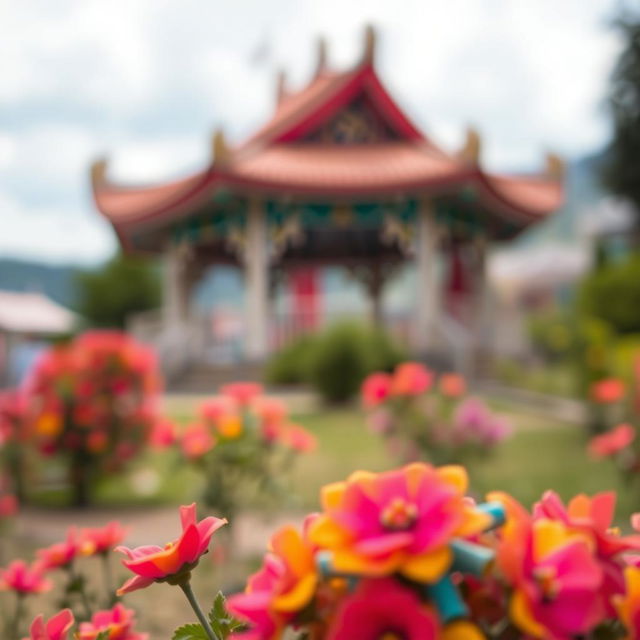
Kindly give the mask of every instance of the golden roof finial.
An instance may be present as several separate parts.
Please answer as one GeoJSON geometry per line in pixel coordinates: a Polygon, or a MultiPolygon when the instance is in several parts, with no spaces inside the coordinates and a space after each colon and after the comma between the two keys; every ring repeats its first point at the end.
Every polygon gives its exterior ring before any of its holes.
{"type": "Polygon", "coordinates": [[[564,161],[556,154],[550,152],[546,154],[545,163],[545,174],[551,179],[562,181],[564,177],[566,169],[564,161]]]}
{"type": "Polygon", "coordinates": [[[317,55],[316,68],[315,75],[316,77],[325,71],[327,67],[327,50],[328,52],[327,42],[325,38],[321,36],[317,41],[317,55]]]}
{"type": "Polygon", "coordinates": [[[482,139],[478,131],[474,127],[469,126],[466,131],[465,141],[461,149],[458,154],[458,157],[470,164],[476,165],[479,163],[482,146],[482,139]]]}
{"type": "Polygon", "coordinates": [[[377,36],[374,27],[370,23],[365,27],[364,46],[362,64],[373,65],[375,61],[375,52],[377,36]]]}
{"type": "Polygon", "coordinates": [[[90,167],[90,171],[91,181],[94,188],[105,184],[107,180],[106,176],[108,168],[108,158],[105,156],[101,156],[92,163],[90,167]]]}
{"type": "Polygon", "coordinates": [[[230,149],[226,141],[226,137],[222,128],[218,128],[214,133],[212,141],[213,163],[216,167],[224,166],[228,163],[230,156],[230,149]]]}
{"type": "Polygon", "coordinates": [[[287,94],[287,90],[286,86],[287,82],[286,71],[281,69],[277,72],[276,81],[276,100],[278,105],[287,94]]]}

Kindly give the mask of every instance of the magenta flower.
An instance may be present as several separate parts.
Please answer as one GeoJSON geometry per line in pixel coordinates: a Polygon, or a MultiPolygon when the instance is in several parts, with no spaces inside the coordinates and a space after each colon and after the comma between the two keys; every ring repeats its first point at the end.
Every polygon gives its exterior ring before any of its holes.
{"type": "Polygon", "coordinates": [[[196,503],[180,508],[182,535],[176,540],[162,547],[153,545],[138,547],[132,550],[124,546],[119,547],[115,550],[126,554],[127,558],[122,564],[136,575],[125,583],[118,591],[118,595],[144,588],[155,582],[175,580],[175,584],[188,579],[190,572],[197,564],[201,556],[207,552],[213,533],[227,523],[226,519],[208,517],[197,523],[196,519],[196,503]]]}
{"type": "Polygon", "coordinates": [[[389,578],[363,580],[352,595],[347,596],[342,602],[327,635],[328,640],[377,640],[381,638],[401,638],[405,640],[435,640],[440,637],[437,619],[433,611],[420,600],[414,591],[402,585],[397,580],[389,578]]]}
{"type": "Polygon", "coordinates": [[[39,594],[50,590],[52,586],[51,582],[45,578],[42,571],[36,566],[31,567],[22,560],[15,560],[8,565],[6,569],[0,569],[0,589],[5,590],[10,590],[20,594],[39,594]]]}
{"type": "Polygon", "coordinates": [[[490,521],[489,517],[475,508],[465,497],[467,478],[464,468],[453,466],[437,468],[421,463],[414,463],[396,471],[381,473],[355,472],[345,482],[330,484],[323,489],[322,498],[324,512],[311,524],[309,536],[313,543],[332,552],[333,568],[339,572],[376,577],[398,572],[415,581],[429,583],[437,581],[451,567],[452,553],[449,544],[452,538],[471,536],[484,530],[490,521]]]}
{"type": "Polygon", "coordinates": [[[68,631],[70,630],[74,622],[74,618],[71,610],[65,609],[51,618],[45,623],[42,614],[35,618],[30,629],[30,638],[25,640],[66,640],[68,631]]]}

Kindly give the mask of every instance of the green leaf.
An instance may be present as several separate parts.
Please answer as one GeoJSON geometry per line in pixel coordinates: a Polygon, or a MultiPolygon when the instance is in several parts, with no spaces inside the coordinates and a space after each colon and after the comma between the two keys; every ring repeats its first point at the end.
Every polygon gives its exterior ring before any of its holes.
{"type": "Polygon", "coordinates": [[[209,640],[206,632],[200,624],[187,624],[176,629],[172,638],[172,640],[209,640]]]}
{"type": "Polygon", "coordinates": [[[228,613],[226,605],[226,598],[222,592],[218,592],[215,599],[212,607],[209,613],[209,620],[213,630],[220,639],[225,640],[234,632],[244,630],[245,625],[228,613]]]}
{"type": "Polygon", "coordinates": [[[96,640],[109,640],[109,631],[101,631],[95,639],[96,640]]]}

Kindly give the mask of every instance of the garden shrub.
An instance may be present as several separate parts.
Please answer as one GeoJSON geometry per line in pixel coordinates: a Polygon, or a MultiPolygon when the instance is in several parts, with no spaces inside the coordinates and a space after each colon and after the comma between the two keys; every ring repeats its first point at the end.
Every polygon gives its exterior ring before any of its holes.
{"type": "Polygon", "coordinates": [[[629,333],[640,332],[640,315],[637,311],[640,307],[640,254],[636,254],[624,261],[606,265],[595,271],[584,280],[581,286],[579,296],[579,308],[586,314],[600,319],[610,325],[614,331],[621,333],[629,333]]]}
{"type": "Polygon", "coordinates": [[[293,385],[308,382],[310,362],[318,340],[316,335],[306,334],[297,338],[273,355],[268,362],[265,374],[267,382],[274,385],[293,385]]]}
{"type": "Polygon", "coordinates": [[[309,381],[325,400],[332,403],[346,402],[355,396],[366,375],[376,370],[391,370],[400,362],[406,358],[406,354],[385,331],[356,323],[344,322],[332,326],[317,338],[317,342],[311,356],[309,366],[309,381]]]}

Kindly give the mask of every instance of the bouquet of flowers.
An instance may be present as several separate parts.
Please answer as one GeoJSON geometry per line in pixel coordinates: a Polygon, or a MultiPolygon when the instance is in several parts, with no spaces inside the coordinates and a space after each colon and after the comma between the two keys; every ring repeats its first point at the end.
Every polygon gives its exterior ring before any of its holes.
{"type": "Polygon", "coordinates": [[[281,480],[291,466],[297,454],[308,452],[317,446],[314,436],[300,426],[291,422],[285,405],[277,399],[265,396],[261,385],[245,382],[238,382],[222,387],[220,394],[204,402],[200,407],[198,419],[183,430],[178,439],[183,456],[205,476],[204,502],[209,506],[232,517],[252,491],[264,497],[270,495],[282,498],[284,490],[281,480]]]}
{"type": "MultiPolygon", "coordinates": [[[[358,471],[344,481],[325,486],[321,494],[322,512],[309,515],[301,528],[286,525],[274,534],[261,568],[249,578],[245,591],[226,599],[213,593],[211,610],[206,616],[191,586],[191,577],[216,531],[227,523],[224,519],[210,517],[197,521],[194,505],[181,508],[182,534],[166,546],[119,547],[132,576],[117,592],[121,595],[159,583],[180,587],[199,620],[176,629],[172,640],[277,640],[288,638],[319,640],[376,640],[396,638],[407,640],[573,640],[580,638],[604,640],[640,639],[640,535],[622,535],[612,524],[616,494],[577,495],[566,504],[552,490],[544,494],[530,512],[504,491],[487,495],[487,502],[477,503],[467,495],[467,472],[460,466],[434,467],[424,463],[413,463],[397,470],[380,473],[358,471]]],[[[91,640],[101,637],[131,640],[139,638],[129,626],[118,636],[120,620],[130,621],[122,607],[117,621],[115,611],[103,612],[80,624],[77,638],[91,640]]],[[[46,625],[40,616],[33,622],[31,640],[64,640],[74,621],[70,611],[62,611],[46,625]]],[[[1,578],[10,585],[15,571],[10,567],[1,578]]],[[[37,578],[20,583],[37,584],[37,578]]]]}
{"type": "Polygon", "coordinates": [[[429,370],[419,363],[407,362],[399,365],[392,374],[380,372],[372,374],[363,381],[361,393],[363,407],[369,411],[368,419],[371,430],[382,435],[386,440],[394,456],[405,462],[424,459],[440,463],[467,460],[486,454],[509,435],[511,430],[505,418],[492,412],[480,399],[467,396],[465,380],[461,376],[451,373],[441,375],[439,379],[429,370]]]}
{"type": "Polygon", "coordinates": [[[52,347],[36,363],[25,384],[25,390],[29,406],[32,436],[40,451],[46,455],[66,456],[69,460],[70,478],[75,491],[75,501],[78,506],[86,505],[90,499],[90,489],[97,474],[115,472],[144,449],[159,417],[157,404],[160,381],[156,359],[153,352],[126,334],[112,331],[95,331],[83,334],[71,342],[52,347]]]}

